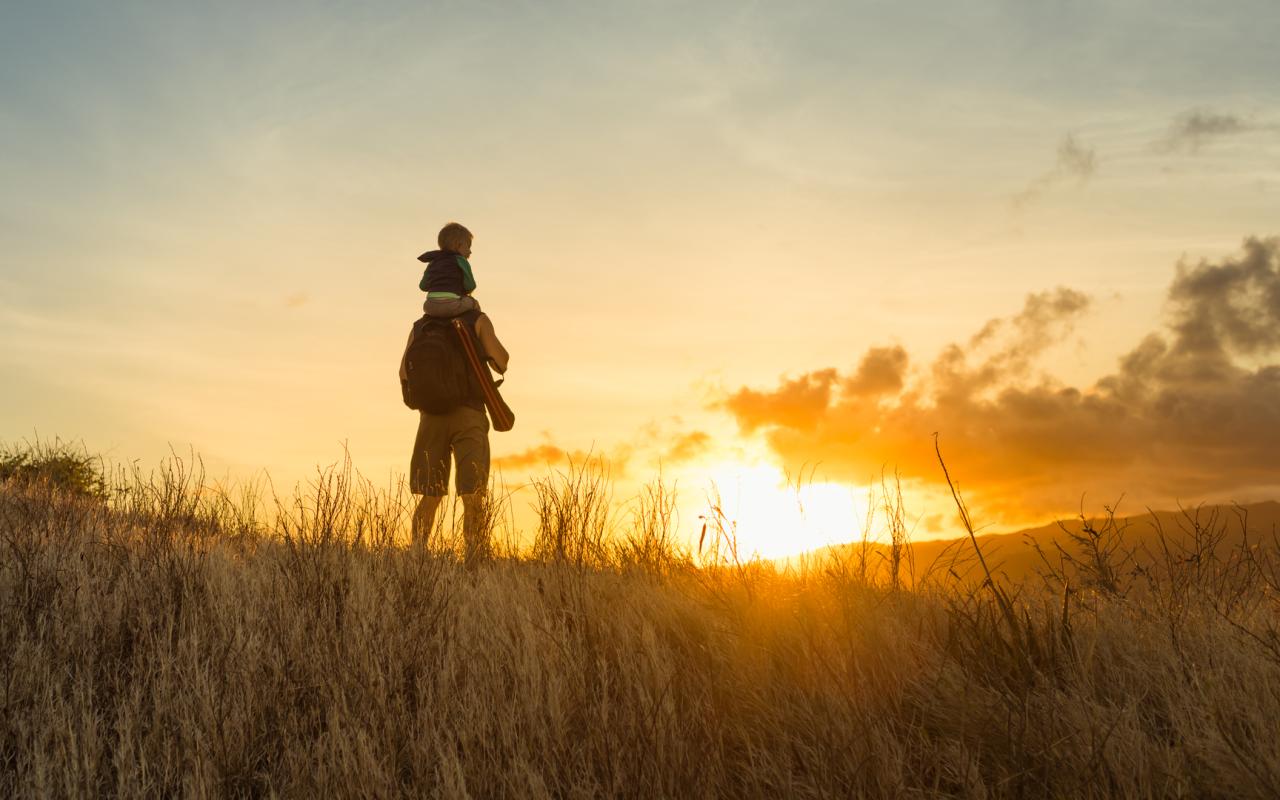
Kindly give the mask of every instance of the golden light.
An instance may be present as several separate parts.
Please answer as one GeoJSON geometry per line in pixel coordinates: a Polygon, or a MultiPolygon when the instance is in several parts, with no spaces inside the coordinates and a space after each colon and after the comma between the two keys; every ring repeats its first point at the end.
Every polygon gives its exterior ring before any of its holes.
{"type": "Polygon", "coordinates": [[[847,484],[789,479],[780,469],[768,464],[721,463],[707,470],[710,486],[707,500],[708,546],[715,533],[717,519],[725,532],[736,536],[739,556],[744,559],[754,556],[767,559],[777,559],[859,539],[866,523],[868,498],[865,491],[847,484]]]}

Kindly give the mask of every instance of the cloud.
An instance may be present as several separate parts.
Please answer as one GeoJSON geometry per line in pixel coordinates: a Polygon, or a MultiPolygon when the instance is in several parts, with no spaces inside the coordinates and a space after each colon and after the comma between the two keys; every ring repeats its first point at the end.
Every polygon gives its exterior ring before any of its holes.
{"type": "Polygon", "coordinates": [[[1074,179],[1079,184],[1085,183],[1095,174],[1097,167],[1096,149],[1081,144],[1073,134],[1067,134],[1059,144],[1054,167],[1034,180],[1023,190],[1014,196],[1013,203],[1015,209],[1021,210],[1050,190],[1067,181],[1074,179]]]}
{"type": "Polygon", "coordinates": [[[907,374],[908,355],[899,348],[872,348],[847,377],[830,368],[783,380],[773,389],[742,388],[726,395],[717,406],[731,413],[744,433],[758,432],[789,469],[819,461],[831,476],[862,481],[893,464],[907,477],[935,483],[942,479],[932,448],[932,434],[937,431],[951,472],[994,514],[1072,510],[1084,491],[1106,503],[1129,491],[1147,502],[1185,501],[1275,483],[1275,458],[1280,449],[1280,257],[1280,239],[1249,238],[1240,253],[1214,262],[1179,264],[1168,290],[1165,321],[1118,360],[1115,370],[1085,387],[1066,386],[1040,368],[1048,346],[1067,337],[1091,304],[1085,295],[1066,288],[1030,295],[1019,314],[990,321],[965,342],[948,346],[926,367],[907,374]]]}
{"type": "Polygon", "coordinates": [[[717,443],[709,432],[688,428],[680,418],[674,417],[667,420],[650,422],[638,428],[629,439],[615,443],[605,450],[595,449],[567,449],[557,444],[545,433],[546,441],[517,452],[493,458],[492,463],[497,468],[516,473],[538,473],[550,468],[565,468],[571,463],[576,467],[587,463],[607,465],[612,477],[623,478],[631,474],[631,468],[638,462],[653,468],[690,462],[711,452],[717,443]]]}
{"type": "Polygon", "coordinates": [[[680,435],[665,452],[663,456],[663,461],[669,463],[679,463],[689,461],[708,451],[712,442],[711,436],[705,432],[696,430],[680,435]]]}
{"type": "Polygon", "coordinates": [[[493,459],[493,465],[502,469],[519,470],[527,470],[533,467],[564,464],[571,461],[576,464],[582,463],[592,456],[585,451],[579,450],[567,451],[551,443],[543,443],[519,452],[493,459]]]}
{"type": "Polygon", "coordinates": [[[851,395],[872,396],[896,393],[902,389],[909,356],[901,346],[871,348],[864,356],[855,374],[844,382],[843,391],[851,395]]]}
{"type": "Polygon", "coordinates": [[[763,420],[771,423],[776,422],[792,428],[803,429],[812,426],[829,405],[838,376],[836,369],[828,369],[802,375],[796,379],[785,380],[778,389],[767,392],[760,392],[745,387],[726,398],[723,404],[738,420],[748,432],[760,426],[752,420],[763,420]]]}
{"type": "Polygon", "coordinates": [[[634,453],[634,446],[627,443],[617,444],[607,453],[592,449],[566,449],[547,441],[518,452],[491,459],[493,467],[506,471],[525,474],[544,472],[549,469],[567,469],[572,464],[574,468],[581,468],[588,464],[605,467],[613,478],[624,478],[628,473],[628,468],[634,453]]]}
{"type": "Polygon", "coordinates": [[[1074,135],[1068,134],[1060,144],[1058,150],[1056,172],[1067,177],[1073,177],[1083,180],[1090,178],[1096,172],[1096,152],[1094,148],[1083,146],[1075,139],[1074,135]]]}
{"type": "Polygon", "coordinates": [[[1060,287],[1052,291],[1031,294],[1026,299],[1022,311],[1010,318],[989,320],[969,341],[966,349],[954,344],[947,347],[933,365],[933,376],[943,396],[972,393],[990,387],[1002,379],[1027,377],[1039,354],[1072,331],[1075,321],[1089,306],[1091,301],[1085,294],[1066,288],[1060,287]],[[968,362],[981,357],[980,367],[969,367],[968,362]]]}
{"type": "Polygon", "coordinates": [[[1218,113],[1202,110],[1191,110],[1177,116],[1172,122],[1168,134],[1156,144],[1157,149],[1166,152],[1177,152],[1196,153],[1213,141],[1266,128],[1236,115],[1218,113]]]}

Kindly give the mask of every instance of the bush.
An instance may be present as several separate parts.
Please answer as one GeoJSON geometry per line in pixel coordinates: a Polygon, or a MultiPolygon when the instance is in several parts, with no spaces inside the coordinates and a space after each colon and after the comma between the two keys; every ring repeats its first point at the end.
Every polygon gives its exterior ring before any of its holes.
{"type": "Polygon", "coordinates": [[[13,483],[46,483],[63,492],[81,496],[104,497],[106,492],[106,481],[101,459],[88,453],[83,444],[64,443],[56,438],[52,443],[38,439],[34,442],[24,442],[19,445],[0,445],[0,484],[13,483]]]}

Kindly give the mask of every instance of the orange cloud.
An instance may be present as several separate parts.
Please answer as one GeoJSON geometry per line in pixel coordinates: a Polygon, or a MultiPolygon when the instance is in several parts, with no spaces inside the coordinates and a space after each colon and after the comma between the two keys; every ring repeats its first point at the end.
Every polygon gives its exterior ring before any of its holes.
{"type": "Polygon", "coordinates": [[[491,463],[495,468],[517,472],[528,472],[543,467],[566,467],[571,463],[576,466],[582,466],[590,462],[594,464],[606,464],[612,476],[621,477],[626,473],[627,465],[632,453],[631,447],[624,444],[614,448],[611,456],[607,457],[599,452],[578,449],[566,450],[548,441],[516,453],[494,458],[491,463]]]}
{"type": "Polygon", "coordinates": [[[550,443],[544,443],[516,453],[493,459],[493,465],[502,469],[521,470],[544,465],[555,464],[571,461],[578,463],[587,459],[588,454],[583,451],[577,450],[570,452],[550,443]]]}
{"type": "Polygon", "coordinates": [[[862,359],[855,374],[843,383],[843,392],[852,395],[870,395],[895,394],[903,388],[908,359],[906,351],[900,346],[869,349],[862,359]]]}
{"type": "Polygon", "coordinates": [[[937,431],[950,469],[990,512],[1064,511],[1078,504],[1082,491],[1106,503],[1126,492],[1139,491],[1147,502],[1185,500],[1276,483],[1275,458],[1280,449],[1280,366],[1273,358],[1280,349],[1280,239],[1247,239],[1239,256],[1179,267],[1168,292],[1167,322],[1121,358],[1115,371],[1080,389],[1036,373],[1038,358],[1049,345],[1066,337],[1089,306],[1088,297],[1065,288],[1029,296],[1019,315],[989,322],[963,345],[951,344],[924,370],[907,375],[908,357],[899,347],[870,349],[850,376],[829,368],[782,381],[775,390],[740,388],[718,404],[734,416],[743,432],[761,431],[768,445],[792,468],[821,461],[826,472],[861,481],[894,464],[907,476],[933,482],[942,480],[931,441],[937,431]]]}
{"type": "Polygon", "coordinates": [[[777,390],[762,392],[744,387],[725,399],[722,404],[735,416],[746,432],[764,425],[779,425],[800,429],[809,429],[816,423],[829,404],[838,375],[836,369],[827,369],[805,374],[796,379],[785,380],[777,390]]]}
{"type": "Polygon", "coordinates": [[[711,443],[710,435],[702,431],[693,431],[681,435],[676,440],[665,452],[663,460],[670,463],[677,463],[689,461],[707,451],[711,443]]]}

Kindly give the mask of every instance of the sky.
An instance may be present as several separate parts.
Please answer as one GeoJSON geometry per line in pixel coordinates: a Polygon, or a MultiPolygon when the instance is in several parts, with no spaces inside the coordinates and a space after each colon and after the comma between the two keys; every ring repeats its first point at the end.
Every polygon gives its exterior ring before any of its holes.
{"type": "MultiPolygon", "coordinates": [[[[1270,454],[1280,442],[1280,254],[1280,49],[1280,10],[1271,2],[715,3],[8,3],[0,19],[0,441],[63,437],[124,462],[195,450],[215,472],[246,476],[265,469],[285,485],[350,452],[359,470],[380,482],[404,474],[416,422],[392,378],[410,324],[420,314],[419,255],[451,219],[471,228],[478,299],[513,356],[504,394],[518,415],[515,431],[491,436],[495,463],[513,487],[576,454],[607,458],[622,497],[660,473],[682,485],[692,529],[709,480],[740,501],[731,515],[784,523],[748,501],[783,497],[782,476],[808,475],[811,508],[841,496],[809,542],[837,538],[865,509],[865,489],[898,470],[920,536],[954,533],[932,435],[979,518],[1001,528],[1125,500],[1126,507],[1280,497],[1270,454]]],[[[761,549],[792,550],[803,537],[758,531],[761,549]]]]}

